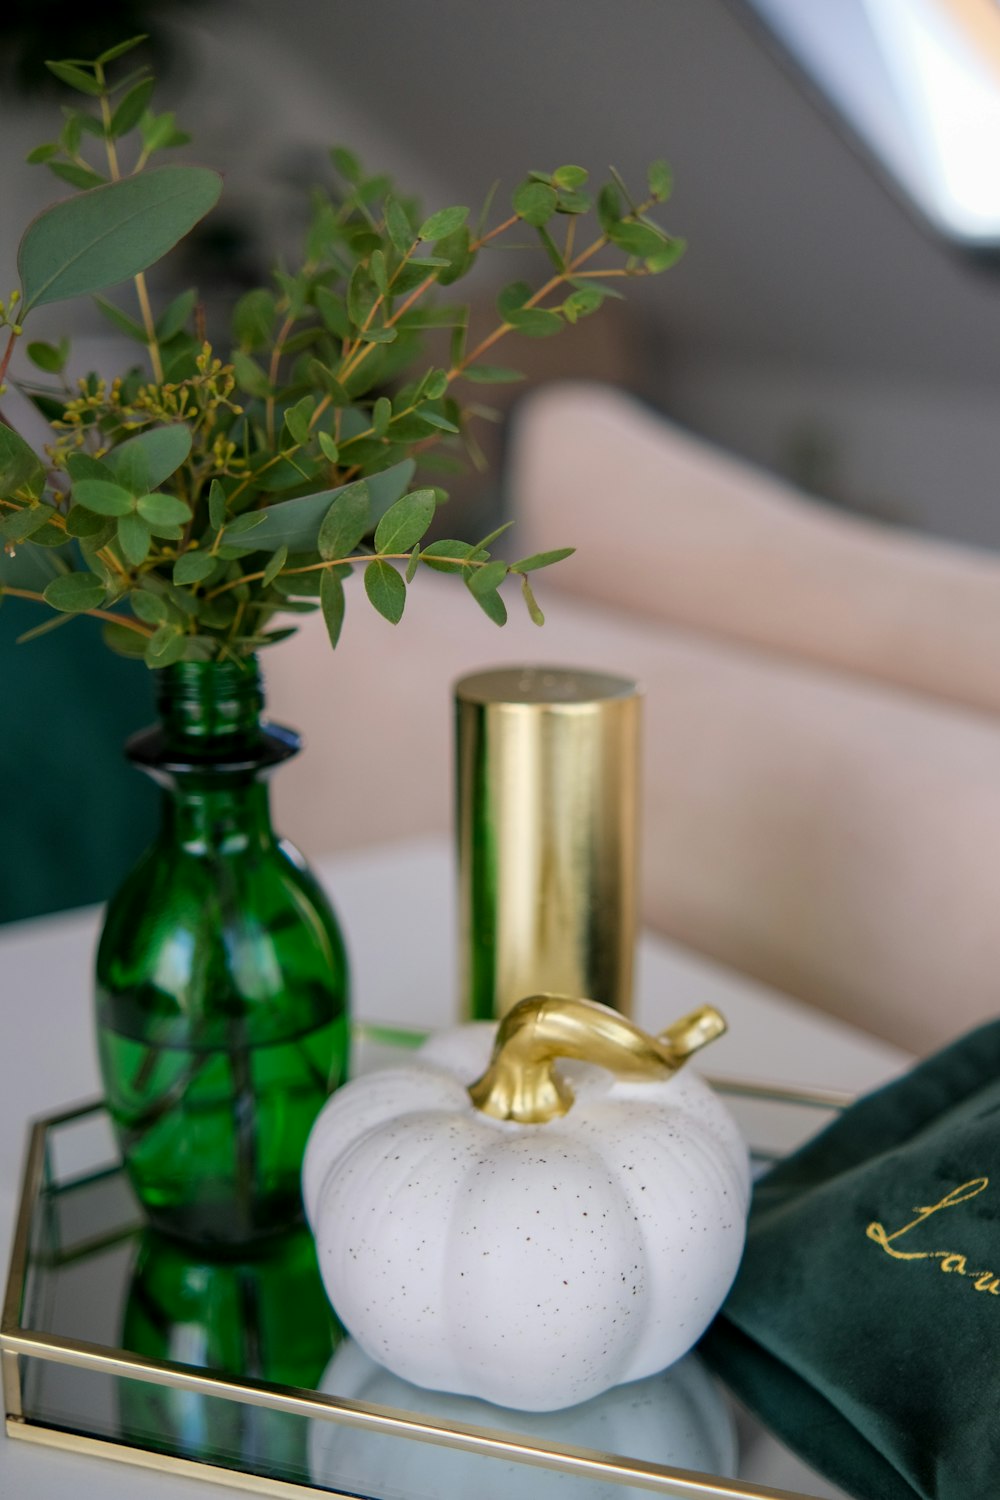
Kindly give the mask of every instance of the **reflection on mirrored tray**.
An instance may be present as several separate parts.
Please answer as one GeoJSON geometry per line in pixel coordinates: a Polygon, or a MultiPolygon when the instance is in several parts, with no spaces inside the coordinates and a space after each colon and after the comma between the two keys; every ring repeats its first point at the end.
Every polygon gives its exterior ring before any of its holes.
{"type": "MultiPolygon", "coordinates": [[[[333,1396],[412,1411],[443,1425],[468,1425],[495,1430],[541,1444],[588,1448],[653,1464],[732,1478],[737,1472],[736,1430],[732,1405],[697,1357],[691,1354],[663,1374],[611,1390],[576,1407],[550,1413],[518,1412],[473,1399],[418,1389],[372,1362],[352,1339],[339,1346],[326,1371],[319,1389],[333,1396]]],[[[391,1435],[338,1430],[316,1423],[309,1437],[310,1470],[314,1481],[327,1487],[361,1488],[366,1494],[432,1497],[437,1500],[506,1500],[526,1478],[522,1465],[483,1459],[480,1455],[404,1442],[391,1435]]],[[[548,1470],[531,1476],[532,1500],[580,1496],[588,1500],[645,1495],[649,1492],[548,1470]]]]}
{"type": "Polygon", "coordinates": [[[474,1453],[408,1435],[331,1422],[304,1411],[267,1409],[221,1389],[219,1394],[63,1364],[36,1355],[24,1360],[23,1401],[27,1421],[129,1447],[375,1500],[490,1500],[529,1488],[533,1499],[608,1500],[651,1492],[629,1482],[628,1461],[719,1477],[721,1487],[704,1493],[735,1496],[758,1484],[824,1500],[839,1493],[811,1475],[737,1409],[695,1355],[663,1374],[613,1390],[576,1408],[552,1413],[523,1413],[413,1387],[376,1365],[338,1327],[323,1293],[311,1238],[304,1229],[274,1241],[251,1261],[204,1259],[142,1227],[126,1181],[112,1165],[86,1172],[82,1158],[95,1162],[95,1142],[82,1146],[82,1132],[101,1126],[99,1111],[49,1143],[48,1186],[40,1193],[33,1218],[21,1324],[39,1333],[125,1351],[157,1366],[173,1365],[230,1376],[263,1390],[279,1387],[410,1414],[440,1428],[474,1428],[498,1439],[625,1460],[618,1472],[562,1472],[542,1457],[531,1474],[508,1454],[474,1453]]]}

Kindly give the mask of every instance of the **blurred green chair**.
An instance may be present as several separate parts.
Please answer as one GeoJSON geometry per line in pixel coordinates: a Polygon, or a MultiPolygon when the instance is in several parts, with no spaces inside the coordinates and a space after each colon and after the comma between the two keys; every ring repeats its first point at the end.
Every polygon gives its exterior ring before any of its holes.
{"type": "Polygon", "coordinates": [[[117,658],[101,643],[99,622],[81,618],[21,646],[16,637],[45,620],[47,611],[34,603],[6,598],[0,611],[0,656],[5,699],[4,730],[0,744],[0,783],[3,793],[2,859],[0,863],[0,922],[106,900],[148,842],[156,825],[156,788],[128,765],[122,754],[125,738],[153,718],[151,675],[141,663],[117,658]]]}

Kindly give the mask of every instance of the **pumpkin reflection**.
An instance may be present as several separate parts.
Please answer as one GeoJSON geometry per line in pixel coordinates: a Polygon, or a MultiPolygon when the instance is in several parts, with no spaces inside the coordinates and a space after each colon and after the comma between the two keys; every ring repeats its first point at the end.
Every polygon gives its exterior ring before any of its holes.
{"type": "MultiPolygon", "coordinates": [[[[143,1235],[129,1286],[122,1327],[122,1347],[159,1362],[168,1361],[252,1380],[314,1388],[342,1335],[334,1324],[316,1265],[313,1241],[304,1229],[274,1240],[251,1260],[208,1260],[150,1230],[143,1235]]],[[[283,1477],[301,1474],[306,1465],[306,1424],[302,1418],[201,1394],[133,1381],[122,1381],[119,1412],[123,1440],[175,1455],[283,1477]]]]}
{"type": "MultiPolygon", "coordinates": [[[[571,1446],[716,1476],[733,1477],[737,1468],[736,1430],[731,1406],[697,1356],[689,1355],[663,1374],[614,1388],[576,1407],[545,1413],[514,1411],[471,1398],[435,1392],[408,1384],[371,1360],[352,1339],[346,1339],[335,1353],[318,1388],[328,1395],[399,1409],[440,1423],[474,1425],[544,1446],[571,1446]]],[[[325,1423],[311,1425],[309,1458],[312,1483],[335,1490],[422,1500],[509,1500],[512,1495],[530,1492],[532,1500],[620,1500],[647,1495],[649,1491],[595,1478],[548,1470],[421,1442],[325,1423]]]]}

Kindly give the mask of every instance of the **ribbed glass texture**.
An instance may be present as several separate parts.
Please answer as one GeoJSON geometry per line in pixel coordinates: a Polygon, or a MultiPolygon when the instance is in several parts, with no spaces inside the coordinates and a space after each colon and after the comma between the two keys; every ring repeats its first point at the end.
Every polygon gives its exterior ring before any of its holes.
{"type": "Polygon", "coordinates": [[[295,734],[261,722],[262,692],[255,663],[180,663],[160,673],[160,724],[129,742],[128,754],[164,787],[161,829],[109,905],[98,952],[96,994],[99,1050],[106,1095],[131,1180],[153,1226],[170,1235],[205,1246],[244,1246],[289,1228],[301,1218],[299,1175],[306,1136],[326,1096],[346,1078],[348,1063],[348,975],[343,939],[328,900],[296,850],[272,832],[265,775],[299,747],[295,734]]]}

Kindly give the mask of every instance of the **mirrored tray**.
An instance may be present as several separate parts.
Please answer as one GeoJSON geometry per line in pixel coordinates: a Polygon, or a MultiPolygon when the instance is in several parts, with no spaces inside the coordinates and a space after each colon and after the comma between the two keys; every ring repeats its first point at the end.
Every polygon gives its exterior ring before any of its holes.
{"type": "MultiPolygon", "coordinates": [[[[662,1375],[616,1389],[573,1410],[547,1414],[521,1413],[411,1387],[372,1363],[335,1325],[322,1290],[308,1232],[295,1232],[252,1261],[202,1261],[146,1229],[122,1168],[105,1110],[97,1102],[38,1122],[31,1131],[0,1339],[8,1436],[212,1479],[270,1496],[340,1496],[360,1500],[487,1500],[528,1492],[536,1500],[617,1500],[651,1494],[712,1500],[836,1500],[842,1493],[811,1473],[736,1405],[693,1354],[662,1375]]],[[[753,1144],[758,1165],[777,1158],[810,1135],[846,1101],[833,1095],[716,1079],[753,1144]]],[[[370,1026],[359,1029],[357,1072],[392,1060],[421,1040],[419,1034],[370,1026]]]]}

